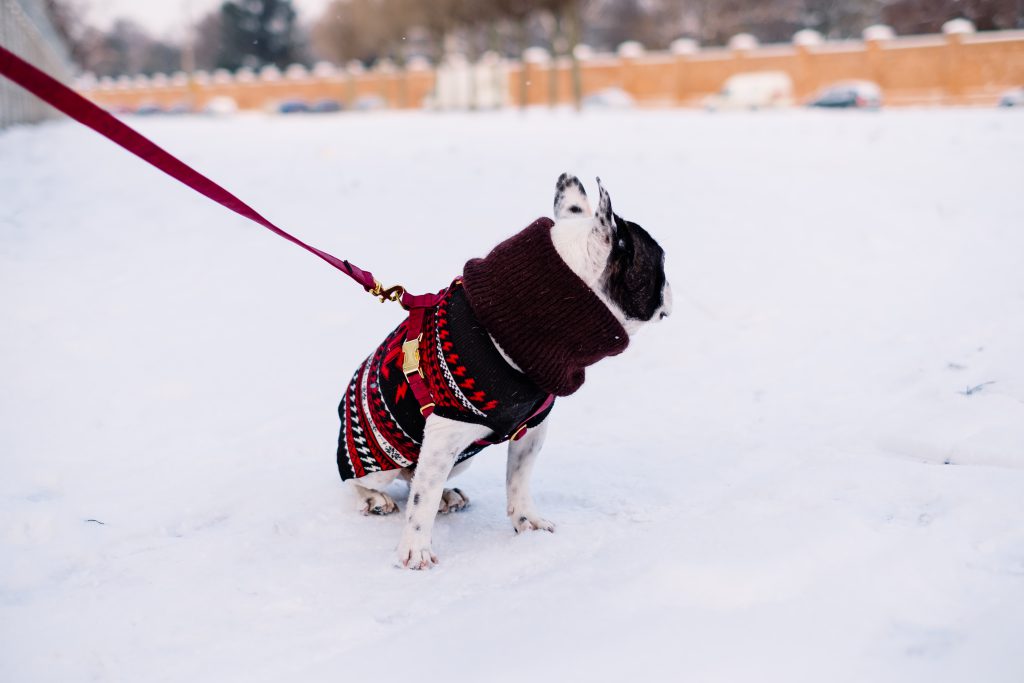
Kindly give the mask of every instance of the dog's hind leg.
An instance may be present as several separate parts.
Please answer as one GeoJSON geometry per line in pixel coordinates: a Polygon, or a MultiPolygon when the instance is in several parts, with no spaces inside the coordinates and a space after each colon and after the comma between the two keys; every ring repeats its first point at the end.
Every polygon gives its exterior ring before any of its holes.
{"type": "MultiPolygon", "coordinates": [[[[470,500],[465,492],[461,489],[456,487],[444,488],[438,509],[438,513],[445,514],[461,511],[469,505],[470,500]]],[[[455,465],[448,477],[449,481],[468,468],[472,461],[471,458],[455,465]]],[[[413,478],[414,470],[408,469],[401,470],[401,477],[411,484],[413,478]]]]}
{"type": "Polygon", "coordinates": [[[546,530],[552,533],[555,529],[555,525],[542,517],[536,512],[530,492],[530,478],[534,463],[545,439],[547,428],[547,419],[539,425],[529,429],[523,438],[509,443],[506,478],[508,505],[507,511],[517,534],[527,530],[546,530]]]}
{"type": "MultiPolygon", "coordinates": [[[[438,513],[445,514],[460,511],[469,505],[470,499],[460,488],[453,487],[444,489],[441,502],[439,506],[438,513]]],[[[448,481],[450,481],[470,466],[472,459],[469,459],[455,465],[448,477],[448,481]]]]}
{"type": "Polygon", "coordinates": [[[356,480],[352,480],[357,500],[357,511],[364,515],[386,515],[398,511],[398,507],[394,500],[383,489],[390,485],[402,470],[387,470],[368,474],[356,480]]]}
{"type": "Polygon", "coordinates": [[[477,440],[490,433],[490,429],[481,425],[454,421],[432,414],[426,421],[423,442],[415,472],[411,483],[407,519],[397,550],[398,561],[401,566],[413,569],[427,569],[438,561],[431,548],[431,535],[437,512],[441,505],[445,482],[452,471],[456,456],[477,440]]]}

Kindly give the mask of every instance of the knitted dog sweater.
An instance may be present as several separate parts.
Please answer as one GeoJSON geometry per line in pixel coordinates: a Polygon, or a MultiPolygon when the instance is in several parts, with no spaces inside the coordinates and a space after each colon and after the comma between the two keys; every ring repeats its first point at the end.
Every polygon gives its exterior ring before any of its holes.
{"type": "MultiPolygon", "coordinates": [[[[503,359],[470,309],[463,289],[456,281],[437,307],[425,315],[419,347],[421,369],[435,406],[434,413],[447,418],[486,425],[492,432],[491,441],[504,440],[542,405],[548,395],[503,359]]],[[[406,321],[399,325],[357,370],[339,407],[341,422],[338,449],[338,468],[342,479],[358,478],[373,472],[413,466],[417,460],[423,437],[425,418],[402,370],[402,344],[408,335],[406,321]]],[[[474,444],[457,457],[458,463],[483,450],[484,445],[474,444]]],[[[538,425],[550,411],[550,407],[530,421],[529,427],[538,425]]]]}
{"type": "MultiPolygon", "coordinates": [[[[585,367],[604,357],[620,353],[628,343],[628,335],[608,309],[558,255],[550,238],[551,220],[541,218],[522,232],[497,246],[487,257],[466,263],[464,278],[453,283],[437,306],[425,312],[419,349],[421,370],[435,406],[434,413],[455,420],[486,425],[492,432],[491,442],[505,441],[529,417],[528,428],[542,423],[552,406],[531,418],[550,394],[563,396],[572,393],[583,383],[585,367]],[[511,367],[495,346],[494,339],[523,372],[511,367]]],[[[358,367],[339,406],[341,425],[337,455],[338,470],[343,481],[375,472],[415,466],[422,443],[425,419],[402,371],[402,344],[408,336],[407,319],[358,367]]],[[[458,455],[456,462],[464,461],[485,447],[476,443],[458,455]]]]}
{"type": "Polygon", "coordinates": [[[566,396],[576,391],[585,381],[585,368],[606,357],[619,354],[627,347],[629,339],[625,329],[608,308],[564,261],[557,252],[551,238],[552,220],[542,217],[519,233],[495,247],[486,258],[470,260],[464,267],[464,284],[471,308],[488,332],[523,372],[544,391],[559,396],[566,396]]]}

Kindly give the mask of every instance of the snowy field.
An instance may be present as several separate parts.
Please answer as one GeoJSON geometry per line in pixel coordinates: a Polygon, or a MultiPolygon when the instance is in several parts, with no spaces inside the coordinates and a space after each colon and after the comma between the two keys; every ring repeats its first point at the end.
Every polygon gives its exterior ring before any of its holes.
{"type": "Polygon", "coordinates": [[[468,511],[439,519],[433,543],[442,565],[427,573],[392,568],[402,517],[363,518],[335,472],[336,405],[355,366],[400,319],[397,306],[380,306],[319,260],[179,186],[88,131],[67,122],[0,132],[0,681],[815,681],[1021,682],[1024,676],[1024,120],[1016,111],[949,111],[817,112],[711,116],[700,113],[558,113],[135,120],[136,125],[297,234],[416,292],[443,287],[464,262],[549,211],[555,179],[563,169],[606,182],[617,212],[646,226],[665,246],[677,303],[672,318],[640,333],[626,353],[593,368],[582,391],[558,405],[533,486],[539,509],[559,530],[516,537],[504,515],[504,452],[485,450],[458,483],[473,500],[468,511]]]}

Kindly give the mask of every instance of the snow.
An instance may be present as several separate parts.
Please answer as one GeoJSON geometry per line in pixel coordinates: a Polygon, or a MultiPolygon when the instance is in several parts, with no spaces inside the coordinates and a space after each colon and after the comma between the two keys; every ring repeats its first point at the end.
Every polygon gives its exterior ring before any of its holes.
{"type": "Polygon", "coordinates": [[[1004,110],[712,114],[644,112],[341,115],[316,118],[145,119],[133,123],[306,240],[417,291],[441,288],[463,263],[549,210],[555,179],[563,169],[606,182],[617,212],[646,226],[665,246],[676,300],[673,317],[640,333],[626,353],[592,368],[580,393],[559,403],[533,485],[539,509],[559,530],[516,537],[504,515],[504,453],[490,448],[457,483],[473,500],[468,511],[439,519],[433,543],[442,565],[427,573],[392,567],[402,517],[362,518],[335,473],[336,405],[355,366],[400,318],[396,306],[380,306],[319,260],[187,190],[84,129],[65,122],[0,133],[0,563],[0,681],[556,680],[815,681],[1022,681],[1024,614],[1024,192],[1024,118],[1004,110]]]}

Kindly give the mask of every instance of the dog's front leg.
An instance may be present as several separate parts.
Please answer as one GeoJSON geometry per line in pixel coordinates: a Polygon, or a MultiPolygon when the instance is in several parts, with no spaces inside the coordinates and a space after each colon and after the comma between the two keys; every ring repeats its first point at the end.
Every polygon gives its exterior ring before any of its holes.
{"type": "Polygon", "coordinates": [[[554,531],[555,525],[542,517],[536,512],[530,492],[530,476],[537,456],[544,442],[548,425],[546,420],[536,427],[529,429],[523,438],[509,443],[506,480],[507,486],[508,514],[512,520],[516,533],[532,529],[554,531]]]}
{"type": "Polygon", "coordinates": [[[398,547],[398,560],[401,566],[413,569],[425,569],[438,562],[437,557],[431,550],[431,539],[432,529],[446,482],[454,464],[456,456],[477,440],[489,435],[490,430],[482,425],[454,421],[431,414],[425,424],[423,442],[410,488],[410,494],[407,506],[407,520],[398,547]]]}

